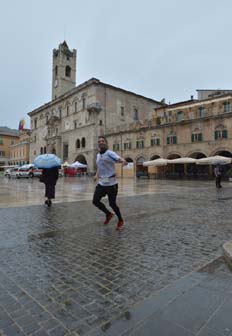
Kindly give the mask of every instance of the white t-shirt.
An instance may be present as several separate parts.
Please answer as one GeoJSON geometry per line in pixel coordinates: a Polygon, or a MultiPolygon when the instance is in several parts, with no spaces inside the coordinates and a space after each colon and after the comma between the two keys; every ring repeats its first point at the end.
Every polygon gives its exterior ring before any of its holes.
{"type": "Polygon", "coordinates": [[[103,154],[99,153],[97,154],[97,158],[96,160],[99,178],[99,179],[98,183],[103,186],[111,186],[116,184],[117,183],[115,175],[115,164],[120,158],[116,153],[110,150],[106,150],[103,154]]]}

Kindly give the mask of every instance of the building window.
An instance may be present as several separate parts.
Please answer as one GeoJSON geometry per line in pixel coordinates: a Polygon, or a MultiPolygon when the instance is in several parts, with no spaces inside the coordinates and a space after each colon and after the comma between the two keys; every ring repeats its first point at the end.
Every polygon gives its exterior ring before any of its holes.
{"type": "Polygon", "coordinates": [[[34,122],[34,127],[36,130],[37,126],[37,119],[35,119],[34,122]]]}
{"type": "Polygon", "coordinates": [[[206,112],[205,114],[205,108],[203,107],[199,107],[198,112],[200,118],[206,117],[205,116],[206,112]]]}
{"type": "Polygon", "coordinates": [[[175,136],[168,136],[167,139],[167,144],[177,144],[177,137],[175,136]]]}
{"type": "Polygon", "coordinates": [[[102,126],[103,124],[102,120],[99,120],[99,125],[102,126]]]}
{"type": "Polygon", "coordinates": [[[151,140],[151,146],[159,146],[160,144],[160,139],[158,138],[154,138],[152,139],[151,140]]]}
{"type": "Polygon", "coordinates": [[[46,145],[44,148],[44,154],[46,154],[46,145]]]}
{"type": "Polygon", "coordinates": [[[136,143],[136,148],[139,149],[144,148],[144,140],[137,140],[136,143]]]}
{"type": "Polygon", "coordinates": [[[76,148],[79,149],[80,147],[80,139],[77,139],[76,142],[76,148]]]}
{"type": "Polygon", "coordinates": [[[67,77],[71,77],[71,67],[70,66],[66,66],[65,71],[65,76],[67,77]]]}
{"type": "Polygon", "coordinates": [[[58,68],[56,64],[55,69],[55,77],[59,76],[58,75],[58,68]]]}
{"type": "Polygon", "coordinates": [[[117,144],[113,144],[113,151],[119,151],[120,150],[120,146],[117,142],[117,144]]]}
{"type": "Polygon", "coordinates": [[[202,133],[192,133],[191,137],[191,141],[194,142],[198,142],[202,141],[202,133]]]}
{"type": "Polygon", "coordinates": [[[65,161],[68,157],[68,150],[69,152],[68,144],[63,144],[63,157],[65,161]]]}
{"type": "Polygon", "coordinates": [[[227,131],[226,129],[222,129],[220,130],[215,130],[215,140],[226,139],[227,139],[227,131]]]}
{"type": "Polygon", "coordinates": [[[0,151],[0,155],[1,157],[5,157],[5,151],[0,151]]]}
{"type": "Polygon", "coordinates": [[[43,147],[41,147],[40,150],[40,154],[43,154],[43,147]]]}
{"type": "Polygon", "coordinates": [[[77,123],[78,122],[74,121],[74,126],[75,130],[77,127],[77,123]]]}
{"type": "Polygon", "coordinates": [[[34,137],[34,142],[36,142],[36,134],[34,137]]]}
{"type": "Polygon", "coordinates": [[[69,116],[69,106],[67,106],[67,116],[69,116]]]}
{"type": "Polygon", "coordinates": [[[3,145],[3,139],[0,139],[0,145],[3,145]]]}
{"type": "Polygon", "coordinates": [[[86,99],[84,97],[82,100],[82,109],[85,109],[86,105],[86,99]]]}
{"type": "Polygon", "coordinates": [[[124,106],[121,106],[121,116],[124,116],[124,106]]]}
{"type": "Polygon", "coordinates": [[[81,144],[82,148],[85,148],[86,144],[86,141],[84,137],[83,137],[81,141],[81,144]]]}
{"type": "Polygon", "coordinates": [[[225,112],[230,112],[230,102],[224,102],[223,104],[224,108],[224,112],[227,113],[225,112]]]}
{"type": "Polygon", "coordinates": [[[133,119],[135,120],[139,120],[138,113],[138,109],[136,108],[134,108],[134,112],[133,119]]]}
{"type": "Polygon", "coordinates": [[[129,141],[128,143],[124,143],[124,150],[132,149],[131,148],[131,144],[129,141]]]}
{"type": "Polygon", "coordinates": [[[74,105],[74,112],[77,112],[77,102],[75,102],[74,105]]]}
{"type": "Polygon", "coordinates": [[[183,120],[183,112],[181,111],[180,110],[177,114],[177,121],[179,122],[183,120]]]}
{"type": "Polygon", "coordinates": [[[59,117],[61,120],[62,116],[62,109],[60,107],[59,112],[59,117]]]}

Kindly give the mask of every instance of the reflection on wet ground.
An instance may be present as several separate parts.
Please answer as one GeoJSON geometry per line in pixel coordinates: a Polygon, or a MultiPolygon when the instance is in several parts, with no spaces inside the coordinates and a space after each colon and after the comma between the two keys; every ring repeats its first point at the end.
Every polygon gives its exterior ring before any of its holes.
{"type": "MultiPolygon", "coordinates": [[[[221,256],[221,245],[232,236],[230,195],[232,194],[232,186],[225,183],[223,190],[217,191],[213,182],[195,182],[140,180],[121,180],[118,201],[126,222],[126,228],[120,233],[115,231],[116,218],[107,226],[102,226],[103,216],[90,202],[95,184],[89,179],[68,178],[60,180],[57,186],[57,195],[56,204],[50,208],[43,206],[43,185],[35,180],[12,180],[1,179],[0,213],[1,217],[0,256],[0,329],[12,336],[19,332],[23,335],[100,335],[104,328],[104,334],[113,332],[114,320],[119,316],[124,316],[127,324],[134,323],[135,309],[141,306],[151,296],[158,293],[167,286],[171,286],[194,270],[199,269],[221,256]]],[[[207,273],[205,268],[191,279],[190,283],[207,273]]],[[[144,306],[140,313],[136,312],[138,321],[145,313],[149,310],[144,306]]],[[[195,289],[199,295],[207,293],[201,287],[195,289]]],[[[172,300],[175,295],[172,290],[170,296],[172,300]]],[[[214,272],[212,264],[208,270],[214,272]]],[[[197,296],[193,290],[191,297],[197,296]]]]}

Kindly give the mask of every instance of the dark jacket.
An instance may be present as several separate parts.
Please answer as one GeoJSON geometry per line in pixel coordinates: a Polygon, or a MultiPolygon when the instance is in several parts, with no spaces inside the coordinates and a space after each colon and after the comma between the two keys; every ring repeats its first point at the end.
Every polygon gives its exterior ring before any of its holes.
{"type": "Polygon", "coordinates": [[[42,172],[42,180],[45,184],[50,185],[56,185],[57,180],[59,176],[59,169],[58,167],[54,167],[54,168],[47,169],[43,169],[42,172]]]}

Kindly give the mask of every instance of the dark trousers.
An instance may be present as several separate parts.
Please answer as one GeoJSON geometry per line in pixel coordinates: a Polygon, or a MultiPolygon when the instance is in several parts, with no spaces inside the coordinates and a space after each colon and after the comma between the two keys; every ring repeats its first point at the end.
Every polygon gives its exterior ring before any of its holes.
{"type": "Polygon", "coordinates": [[[221,175],[217,176],[216,177],[216,181],[215,179],[216,185],[216,187],[219,188],[221,187],[221,175]]]}
{"type": "Polygon", "coordinates": [[[54,199],[55,197],[55,185],[53,184],[45,184],[45,197],[46,197],[50,199],[54,199]]]}
{"type": "Polygon", "coordinates": [[[122,216],[121,215],[120,210],[116,203],[116,199],[118,190],[118,184],[116,184],[112,186],[102,186],[98,184],[96,187],[94,194],[92,203],[98,208],[106,214],[106,216],[110,214],[110,212],[106,207],[101,201],[101,198],[107,195],[108,197],[110,207],[113,209],[118,218],[118,220],[122,220],[122,216]]]}

